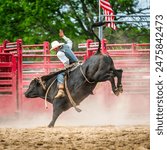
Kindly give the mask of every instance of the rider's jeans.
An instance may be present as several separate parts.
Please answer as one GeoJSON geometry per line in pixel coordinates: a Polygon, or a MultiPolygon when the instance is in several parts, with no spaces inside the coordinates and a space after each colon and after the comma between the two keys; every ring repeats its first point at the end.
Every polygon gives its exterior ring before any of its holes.
{"type": "Polygon", "coordinates": [[[64,82],[64,77],[65,73],[64,72],[57,75],[57,80],[58,84],[63,84],[64,82]]]}

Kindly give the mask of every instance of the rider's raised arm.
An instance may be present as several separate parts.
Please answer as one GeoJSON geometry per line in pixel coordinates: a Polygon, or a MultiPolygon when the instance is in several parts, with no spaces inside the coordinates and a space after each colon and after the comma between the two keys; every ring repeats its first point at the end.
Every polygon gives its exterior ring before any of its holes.
{"type": "Polygon", "coordinates": [[[72,48],[73,42],[67,37],[65,35],[62,37],[66,42],[66,43],[70,48],[71,50],[72,48]]]}
{"type": "Polygon", "coordinates": [[[69,49],[72,49],[72,45],[73,43],[69,38],[65,36],[63,30],[60,29],[59,32],[59,36],[65,40],[67,45],[71,48],[69,49]]]}

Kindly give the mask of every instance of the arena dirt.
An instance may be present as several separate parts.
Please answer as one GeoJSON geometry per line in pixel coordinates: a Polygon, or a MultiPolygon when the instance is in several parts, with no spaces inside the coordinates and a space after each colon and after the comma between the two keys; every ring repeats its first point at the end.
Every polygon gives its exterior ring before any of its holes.
{"type": "Polygon", "coordinates": [[[8,121],[0,119],[0,150],[149,150],[150,148],[149,106],[149,97],[144,96],[132,99],[126,95],[121,95],[117,98],[113,99],[105,96],[101,91],[107,91],[105,90],[101,90],[98,85],[96,89],[95,95],[91,96],[82,102],[79,107],[82,109],[82,113],[77,113],[73,108],[63,113],[57,120],[54,128],[47,128],[47,126],[51,120],[52,115],[52,111],[48,112],[46,110],[47,115],[39,113],[38,115],[35,115],[33,110],[23,115],[24,119],[18,120],[8,121]]]}
{"type": "Polygon", "coordinates": [[[32,128],[0,128],[0,150],[38,150],[36,149],[43,150],[99,150],[146,150],[150,149],[150,141],[149,126],[143,125],[134,125],[132,126],[72,126],[68,127],[62,126],[56,126],[53,128],[42,127],[32,128]]]}

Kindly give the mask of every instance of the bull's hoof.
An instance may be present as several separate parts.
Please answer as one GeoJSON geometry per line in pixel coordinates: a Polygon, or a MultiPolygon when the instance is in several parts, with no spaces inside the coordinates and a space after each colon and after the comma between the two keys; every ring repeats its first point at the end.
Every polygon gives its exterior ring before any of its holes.
{"type": "Polygon", "coordinates": [[[117,96],[119,96],[119,90],[117,88],[114,90],[114,94],[117,96]]]}
{"type": "Polygon", "coordinates": [[[123,89],[122,85],[118,87],[118,91],[121,93],[123,93],[123,89]]]}
{"type": "Polygon", "coordinates": [[[51,124],[48,125],[49,128],[53,128],[55,126],[51,124]]]}

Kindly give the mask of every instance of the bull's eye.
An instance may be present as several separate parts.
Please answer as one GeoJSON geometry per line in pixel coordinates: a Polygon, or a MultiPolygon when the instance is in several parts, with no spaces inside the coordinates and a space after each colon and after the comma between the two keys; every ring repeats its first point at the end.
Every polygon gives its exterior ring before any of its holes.
{"type": "Polygon", "coordinates": [[[36,82],[36,86],[40,86],[40,83],[38,82],[36,82]]]}

